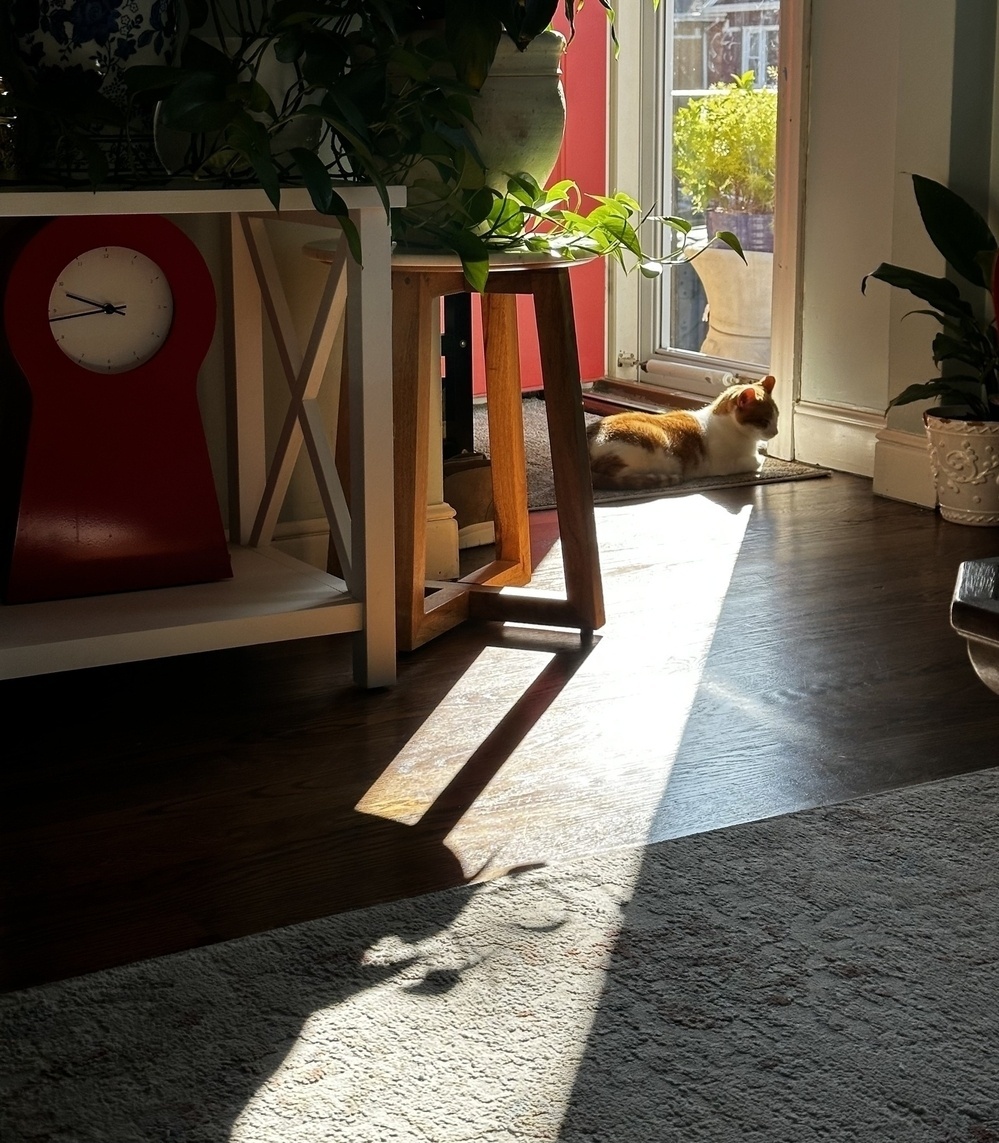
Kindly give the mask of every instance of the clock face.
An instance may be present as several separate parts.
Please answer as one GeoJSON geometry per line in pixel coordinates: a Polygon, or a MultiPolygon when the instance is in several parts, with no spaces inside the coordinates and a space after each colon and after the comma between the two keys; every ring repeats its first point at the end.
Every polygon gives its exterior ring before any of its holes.
{"type": "Polygon", "coordinates": [[[70,261],[59,274],[49,296],[48,311],[49,328],[57,345],[73,362],[93,372],[108,374],[128,372],[152,358],[164,344],[171,327],[174,311],[173,296],[166,277],[153,260],[138,251],[122,246],[106,245],[84,251],[70,261]]]}

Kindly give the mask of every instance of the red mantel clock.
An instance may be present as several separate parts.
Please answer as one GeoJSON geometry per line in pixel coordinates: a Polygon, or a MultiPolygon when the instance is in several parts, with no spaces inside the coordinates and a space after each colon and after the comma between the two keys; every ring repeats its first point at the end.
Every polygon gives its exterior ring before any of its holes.
{"type": "Polygon", "coordinates": [[[16,603],[218,580],[232,574],[196,393],[197,376],[215,329],[216,301],[212,278],[196,245],[176,225],[159,216],[81,216],[35,221],[7,236],[0,269],[1,300],[0,379],[4,396],[4,433],[8,446],[4,477],[5,602],[16,603]]]}

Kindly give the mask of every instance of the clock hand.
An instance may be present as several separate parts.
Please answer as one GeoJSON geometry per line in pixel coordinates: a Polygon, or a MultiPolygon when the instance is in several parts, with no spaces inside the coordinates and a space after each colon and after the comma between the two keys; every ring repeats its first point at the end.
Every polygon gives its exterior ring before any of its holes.
{"type": "Polygon", "coordinates": [[[125,311],[125,305],[116,306],[111,303],[102,303],[65,290],[66,296],[73,299],[95,307],[100,311],[108,314],[115,313],[124,315],[125,311]]]}
{"type": "Polygon", "coordinates": [[[96,307],[104,312],[109,314],[113,312],[118,313],[124,313],[125,305],[116,306],[111,303],[102,303],[65,290],[66,296],[73,299],[87,304],[96,307]]]}
{"type": "Polygon", "coordinates": [[[85,316],[100,314],[116,313],[124,316],[125,312],[124,307],[118,308],[104,308],[82,311],[48,318],[50,323],[85,316]]]}

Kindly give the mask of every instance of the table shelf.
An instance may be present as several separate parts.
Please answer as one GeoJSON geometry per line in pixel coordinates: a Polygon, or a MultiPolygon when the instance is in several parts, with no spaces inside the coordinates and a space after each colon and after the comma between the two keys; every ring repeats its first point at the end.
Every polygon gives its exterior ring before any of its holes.
{"type": "Polygon", "coordinates": [[[250,548],[231,545],[233,579],[209,583],[8,606],[0,611],[0,679],[4,679],[306,637],[359,631],[362,605],[348,594],[344,582],[270,547],[250,548]]]}

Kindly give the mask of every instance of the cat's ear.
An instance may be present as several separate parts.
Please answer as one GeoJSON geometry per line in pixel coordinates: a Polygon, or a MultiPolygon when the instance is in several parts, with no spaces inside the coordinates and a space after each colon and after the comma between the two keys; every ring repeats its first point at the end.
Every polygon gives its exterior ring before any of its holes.
{"type": "Polygon", "coordinates": [[[740,392],[737,399],[737,403],[740,408],[744,408],[752,404],[758,399],[754,387],[746,387],[740,392]]]}
{"type": "Polygon", "coordinates": [[[775,376],[769,375],[762,379],[760,383],[761,385],[767,393],[772,393],[776,383],[775,376]]]}

